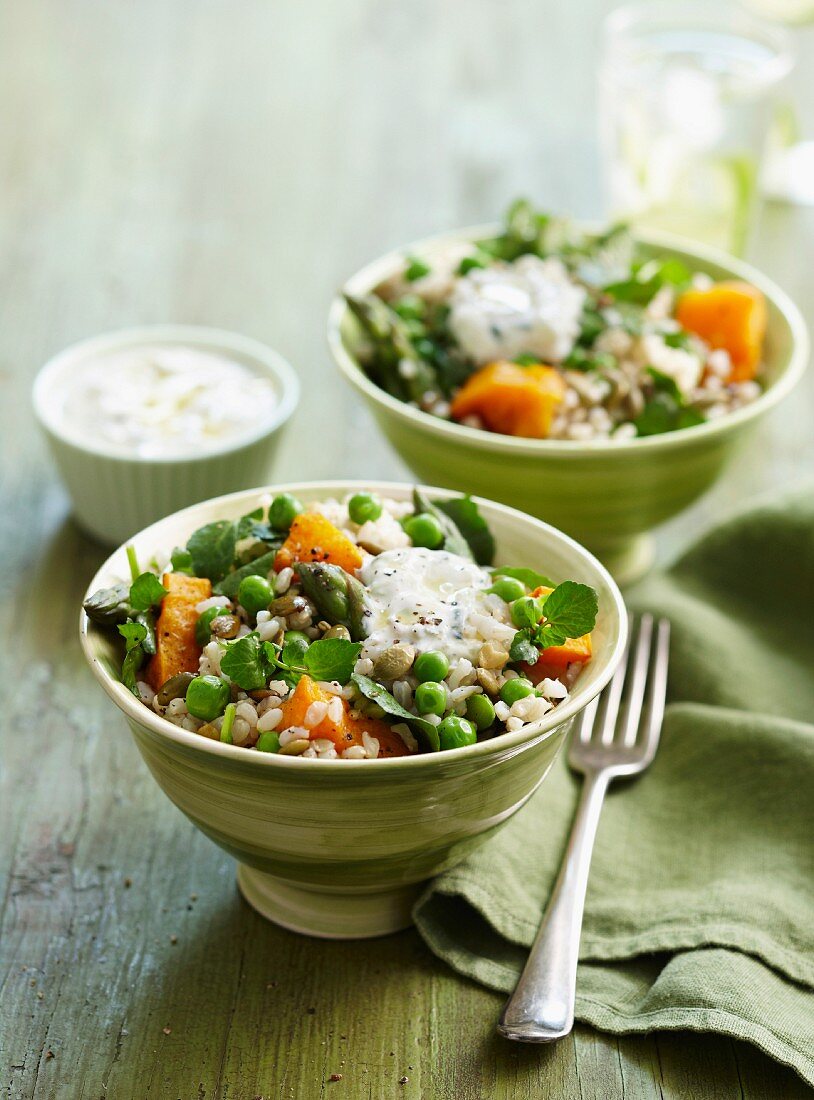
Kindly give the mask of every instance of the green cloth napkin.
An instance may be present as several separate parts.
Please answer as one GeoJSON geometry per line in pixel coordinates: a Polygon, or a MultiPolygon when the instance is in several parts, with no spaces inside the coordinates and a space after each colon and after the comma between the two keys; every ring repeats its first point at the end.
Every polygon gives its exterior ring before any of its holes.
{"type": "MultiPolygon", "coordinates": [[[[577,987],[576,1018],[616,1034],[668,1029],[715,1031],[751,1042],[814,1085],[814,490],[813,486],[729,519],[703,538],[666,573],[653,575],[629,594],[629,605],[668,616],[673,626],[668,709],[656,761],[640,779],[612,784],[599,827],[586,904],[577,987]]],[[[415,908],[417,927],[432,950],[460,972],[498,991],[513,989],[555,878],[580,790],[561,756],[536,795],[499,833],[463,863],[434,881],[415,908]]]]}

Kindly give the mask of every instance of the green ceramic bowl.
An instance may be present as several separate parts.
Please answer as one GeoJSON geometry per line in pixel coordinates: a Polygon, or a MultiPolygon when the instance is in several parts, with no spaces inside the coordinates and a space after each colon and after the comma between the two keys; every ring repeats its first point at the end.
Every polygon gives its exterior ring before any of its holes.
{"type": "MultiPolygon", "coordinates": [[[[344,376],[363,394],[384,433],[418,479],[493,498],[546,520],[567,532],[601,558],[618,580],[628,581],[646,569],[652,559],[652,538],[645,533],[680,512],[710,488],[761,420],[798,382],[808,361],[809,348],[807,329],[798,308],[774,283],[749,266],[719,252],[664,235],[640,234],[638,238],[643,255],[680,257],[692,270],[709,273],[714,279],[739,278],[759,287],[767,298],[769,319],[764,375],[766,390],[755,403],[714,421],[672,433],[627,441],[598,440],[587,442],[523,439],[486,432],[436,418],[388,395],[368,378],[357,360],[358,329],[342,297],[337,297],[330,308],[328,331],[330,349],[344,376]]],[[[407,251],[425,255],[449,241],[494,236],[496,225],[471,228],[416,243],[391,253],[365,267],[349,280],[345,289],[355,295],[366,294],[397,269],[407,251]]]]}
{"type": "MultiPolygon", "coordinates": [[[[320,936],[355,938],[381,934],[406,926],[421,883],[464,857],[519,809],[544,778],[574,718],[608,681],[622,654],[626,635],[626,615],[620,592],[604,568],[586,551],[556,529],[497,503],[478,501],[497,539],[497,562],[538,567],[556,579],[572,578],[596,587],[600,601],[594,655],[566,703],[529,728],[476,745],[437,754],[370,761],[303,759],[254,752],[206,739],[175,726],[142,705],[118,681],[121,654],[111,636],[80,616],[81,643],[95,677],[126,718],[144,761],[165,793],[204,833],[239,861],[238,882],[247,900],[265,916],[292,929],[320,936]]],[[[151,526],[132,539],[140,561],[183,542],[196,527],[214,519],[240,516],[255,506],[261,489],[227,496],[188,508],[151,526]]],[[[308,502],[364,488],[405,500],[412,486],[355,482],[330,482],[275,486],[308,502]]],[[[118,549],[92,580],[89,592],[128,576],[125,548],[118,549]]]]}

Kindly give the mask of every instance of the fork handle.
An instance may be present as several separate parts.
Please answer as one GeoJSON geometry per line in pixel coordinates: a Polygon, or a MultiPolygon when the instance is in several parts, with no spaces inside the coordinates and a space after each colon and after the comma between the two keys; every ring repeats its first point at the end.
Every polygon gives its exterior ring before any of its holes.
{"type": "Polygon", "coordinates": [[[505,1006],[497,1030],[507,1038],[527,1042],[550,1042],[567,1035],[573,1029],[577,964],[585,897],[591,857],[602,805],[609,781],[607,771],[587,772],[564,859],[546,911],[525,966],[515,990],[505,1006]]]}

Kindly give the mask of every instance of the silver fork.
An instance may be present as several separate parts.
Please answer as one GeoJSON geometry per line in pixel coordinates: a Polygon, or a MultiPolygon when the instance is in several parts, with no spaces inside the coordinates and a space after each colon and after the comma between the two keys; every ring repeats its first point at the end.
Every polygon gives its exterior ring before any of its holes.
{"type": "Polygon", "coordinates": [[[625,654],[608,686],[585,708],[571,737],[568,758],[569,767],[584,774],[584,784],[567,849],[549,904],[515,991],[506,1004],[497,1028],[508,1039],[530,1042],[551,1042],[568,1034],[573,1029],[577,963],[583,913],[591,856],[604,796],[612,778],[634,775],[644,770],[654,759],[662,723],[666,690],[670,624],[665,618],[654,624],[653,617],[645,613],[636,624],[631,619],[631,637],[625,654]]]}

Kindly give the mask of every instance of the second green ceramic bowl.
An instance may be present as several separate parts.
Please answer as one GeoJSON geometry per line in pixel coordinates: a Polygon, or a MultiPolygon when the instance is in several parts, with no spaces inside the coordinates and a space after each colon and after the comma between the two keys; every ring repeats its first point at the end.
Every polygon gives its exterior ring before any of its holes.
{"type": "MultiPolygon", "coordinates": [[[[648,567],[653,554],[649,530],[676,515],[709,489],[761,420],[796,384],[808,363],[809,343],[805,324],[797,307],[776,284],[749,266],[720,252],[664,235],[640,234],[638,239],[643,256],[677,256],[694,271],[705,272],[715,279],[740,278],[759,288],[767,298],[769,319],[764,372],[765,392],[754,404],[703,425],[666,434],[627,441],[596,440],[587,442],[524,439],[490,433],[436,418],[390,396],[367,377],[357,358],[359,333],[343,299],[337,296],[330,308],[328,334],[331,351],[344,376],[365,398],[386,436],[419,480],[496,499],[556,525],[592,550],[620,581],[628,581],[648,567]]],[[[415,243],[386,255],[355,274],[344,287],[352,295],[364,295],[397,270],[406,253],[426,255],[451,241],[493,236],[498,227],[487,224],[415,243]]]]}
{"type": "MultiPolygon", "coordinates": [[[[594,636],[594,654],[568,699],[538,723],[472,746],[439,753],[371,761],[303,759],[251,751],[207,739],[175,726],[139,702],[118,680],[121,655],[114,639],[81,614],[80,631],[83,650],[100,685],[124,715],[146,764],[165,793],[206,835],[239,860],[238,882],[248,901],[267,917],[295,930],[328,937],[355,938],[387,933],[409,924],[411,907],[425,880],[461,860],[521,807],[543,780],[574,718],[609,680],[621,656],[626,639],[626,614],[619,590],[602,566],[584,549],[553,528],[497,503],[477,502],[497,539],[497,563],[536,567],[558,580],[570,578],[592,585],[598,591],[599,615],[594,636]]],[[[208,521],[241,516],[255,507],[262,489],[223,497],[188,508],[146,529],[132,540],[140,561],[185,542],[191,532],[208,521]]],[[[408,500],[412,486],[355,482],[329,482],[276,486],[273,492],[290,491],[306,502],[365,489],[408,500]]],[[[129,575],[124,546],[104,564],[91,583],[89,593],[129,575]]]]}

